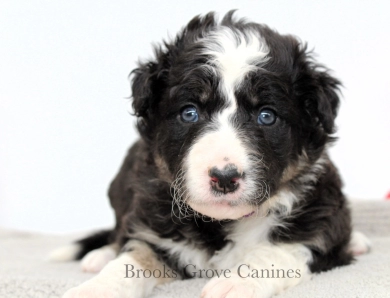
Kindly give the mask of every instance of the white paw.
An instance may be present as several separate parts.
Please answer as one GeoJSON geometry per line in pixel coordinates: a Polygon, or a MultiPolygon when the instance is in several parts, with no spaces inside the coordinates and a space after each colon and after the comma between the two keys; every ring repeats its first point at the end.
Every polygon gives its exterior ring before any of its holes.
{"type": "Polygon", "coordinates": [[[105,246],[103,247],[92,251],[85,255],[81,262],[81,267],[84,272],[88,272],[95,273],[100,272],[107,263],[116,258],[117,253],[115,249],[111,246],[105,246]]]}
{"type": "Polygon", "coordinates": [[[204,287],[201,294],[201,298],[256,298],[269,297],[269,295],[264,295],[258,285],[250,281],[240,277],[236,276],[232,276],[231,278],[227,278],[221,277],[222,278],[215,277],[210,280],[204,287]]]}
{"type": "Polygon", "coordinates": [[[75,244],[70,244],[66,246],[56,249],[49,254],[48,260],[51,261],[64,262],[74,260],[81,249],[79,244],[73,243],[75,244]]]}
{"type": "Polygon", "coordinates": [[[366,253],[370,251],[371,247],[371,241],[363,234],[359,232],[355,231],[353,231],[351,236],[351,240],[349,244],[349,251],[355,256],[361,255],[366,253]]]}
{"type": "Polygon", "coordinates": [[[77,287],[72,288],[65,293],[62,297],[63,298],[120,298],[119,292],[117,290],[101,285],[95,284],[97,283],[91,283],[87,282],[77,287]]]}

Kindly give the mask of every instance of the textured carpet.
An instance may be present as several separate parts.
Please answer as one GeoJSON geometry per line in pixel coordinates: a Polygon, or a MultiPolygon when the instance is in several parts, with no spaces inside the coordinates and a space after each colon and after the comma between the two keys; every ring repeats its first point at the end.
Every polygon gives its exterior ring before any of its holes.
{"type": "MultiPolygon", "coordinates": [[[[366,234],[372,242],[373,248],[369,254],[358,257],[356,262],[349,266],[342,267],[314,276],[312,281],[304,283],[277,296],[282,298],[309,297],[390,297],[390,202],[369,201],[365,202],[353,202],[353,218],[356,229],[366,234]]],[[[57,236],[36,234],[4,230],[0,230],[0,297],[59,297],[69,288],[75,286],[88,279],[94,274],[81,273],[78,262],[62,263],[51,263],[44,260],[50,251],[81,236],[79,235],[57,236]]],[[[153,291],[152,298],[193,297],[198,297],[203,286],[207,280],[196,279],[194,280],[178,281],[158,287],[153,291]]]]}

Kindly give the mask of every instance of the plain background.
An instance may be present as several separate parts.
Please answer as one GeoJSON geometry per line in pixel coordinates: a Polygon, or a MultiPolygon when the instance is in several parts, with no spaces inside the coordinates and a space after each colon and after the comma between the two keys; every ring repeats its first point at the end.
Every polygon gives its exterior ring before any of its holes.
{"type": "Polygon", "coordinates": [[[188,1],[6,1],[0,1],[0,226],[45,232],[66,232],[110,226],[114,221],[106,196],[109,183],[118,170],[128,146],[137,138],[134,128],[135,119],[130,115],[128,74],[136,65],[138,58],[149,58],[152,54],[151,44],[173,35],[195,15],[215,11],[222,15],[232,8],[240,9],[236,15],[266,24],[282,33],[291,33],[308,42],[310,48],[314,48],[319,61],[334,70],[334,75],[342,80],[345,86],[343,100],[337,123],[340,140],[330,153],[343,175],[346,195],[359,199],[383,199],[390,187],[390,116],[390,74],[390,5],[388,1],[288,1],[253,1],[206,0],[188,1]]]}

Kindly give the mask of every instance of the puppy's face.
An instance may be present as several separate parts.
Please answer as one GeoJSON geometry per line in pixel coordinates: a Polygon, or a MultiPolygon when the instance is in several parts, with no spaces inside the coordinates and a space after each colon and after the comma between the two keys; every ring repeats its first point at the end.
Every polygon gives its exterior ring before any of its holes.
{"type": "Polygon", "coordinates": [[[274,195],[293,175],[301,165],[303,158],[308,164],[318,158],[327,141],[327,135],[332,130],[338,99],[334,92],[338,82],[323,72],[318,72],[296,40],[290,37],[284,37],[262,26],[251,24],[238,29],[232,26],[215,26],[195,37],[185,30],[182,37],[164,51],[157,53],[157,61],[138,68],[133,83],[134,108],[142,120],[140,130],[151,147],[161,175],[172,183],[174,201],[184,215],[189,210],[217,219],[236,219],[253,214],[262,203],[274,195]],[[138,88],[140,83],[149,84],[146,91],[138,88]],[[326,110],[322,111],[320,105],[324,105],[326,110]]]}

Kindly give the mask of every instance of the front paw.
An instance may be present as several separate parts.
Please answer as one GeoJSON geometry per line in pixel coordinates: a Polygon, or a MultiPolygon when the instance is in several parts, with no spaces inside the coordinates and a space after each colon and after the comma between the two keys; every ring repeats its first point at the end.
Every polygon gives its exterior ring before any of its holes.
{"type": "Polygon", "coordinates": [[[62,298],[120,298],[118,291],[114,289],[109,287],[86,282],[88,283],[81,284],[80,286],[79,286],[72,288],[65,293],[62,298]]]}
{"type": "Polygon", "coordinates": [[[351,252],[353,256],[358,256],[369,252],[371,248],[371,242],[365,235],[360,232],[356,231],[354,231],[351,235],[351,239],[349,245],[349,252],[351,252]]]}
{"type": "Polygon", "coordinates": [[[221,277],[222,278],[215,277],[210,280],[204,287],[201,294],[201,298],[252,298],[269,297],[263,295],[258,285],[252,281],[241,278],[238,276],[232,276],[231,278],[227,278],[221,277]]]}
{"type": "Polygon", "coordinates": [[[116,251],[110,247],[106,247],[94,250],[93,250],[86,254],[83,258],[81,262],[81,267],[84,272],[88,272],[95,273],[99,272],[107,265],[109,261],[115,259],[116,255],[116,251]]]}

